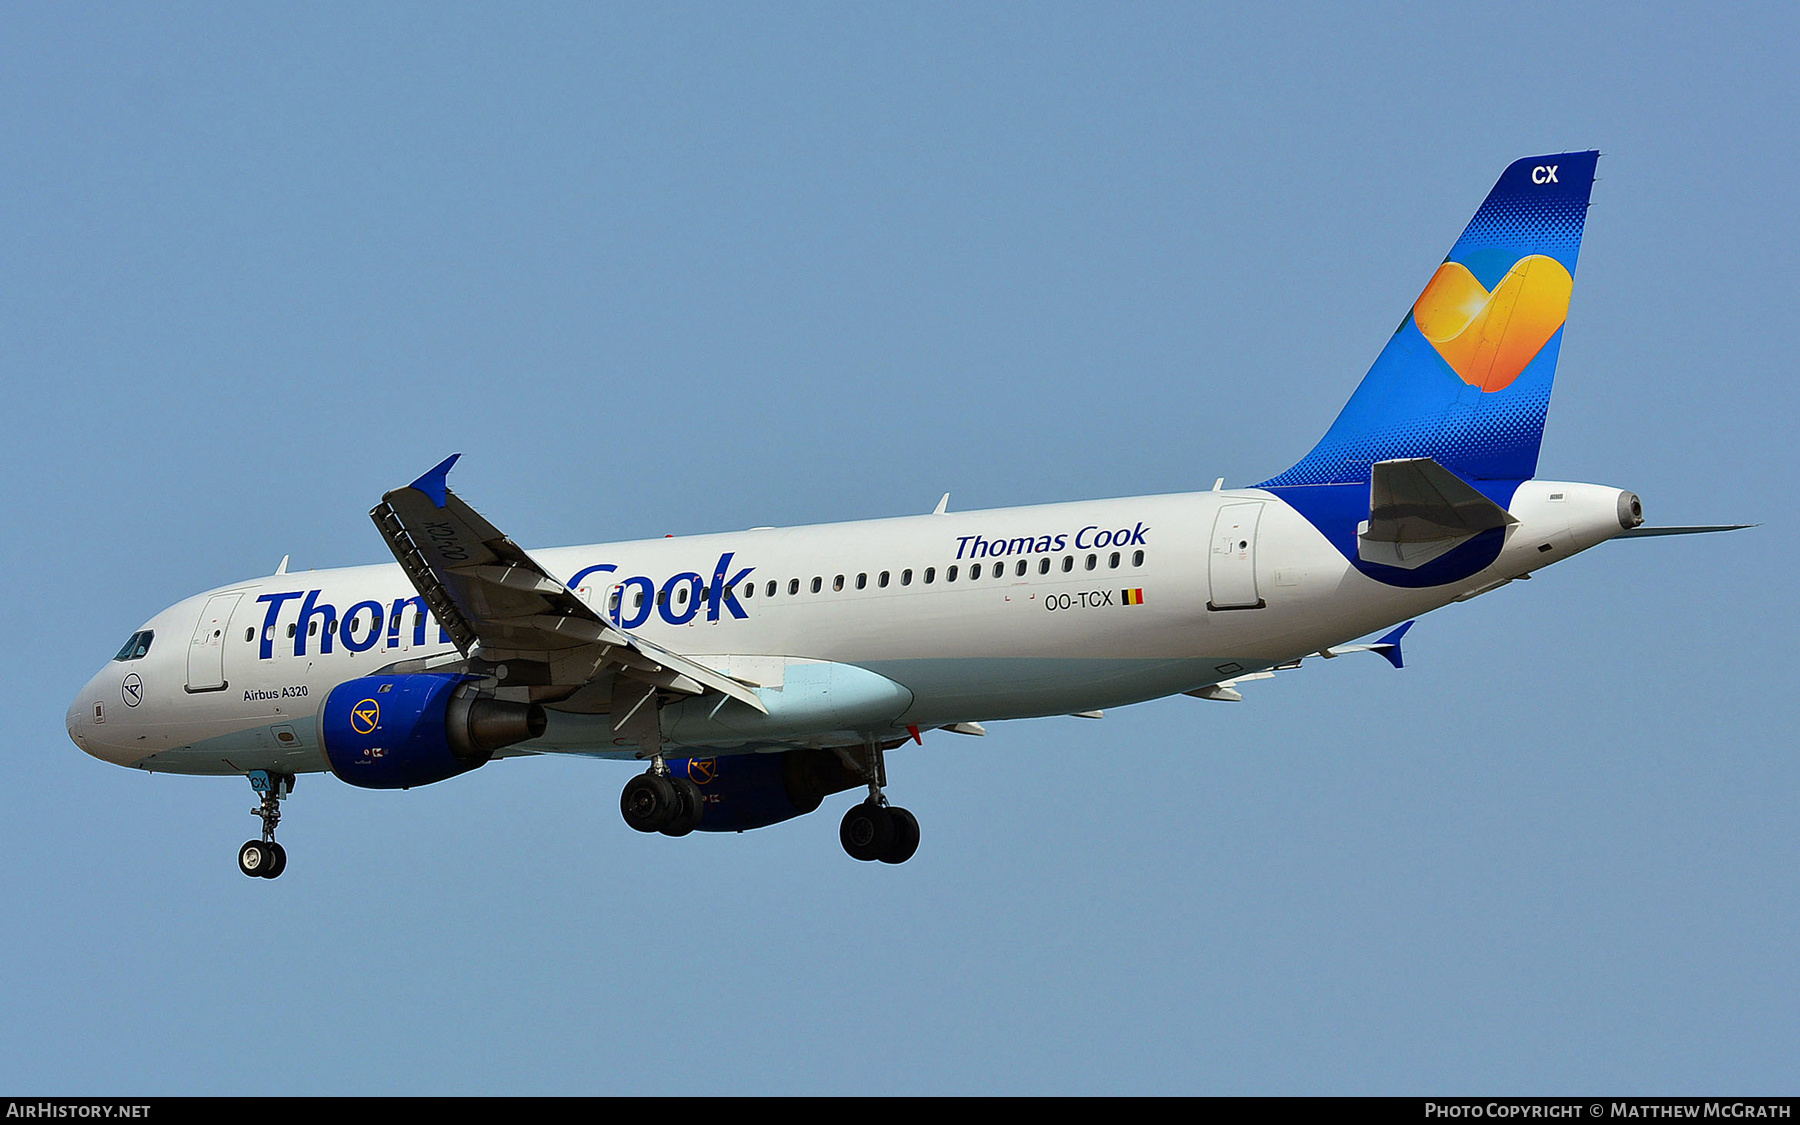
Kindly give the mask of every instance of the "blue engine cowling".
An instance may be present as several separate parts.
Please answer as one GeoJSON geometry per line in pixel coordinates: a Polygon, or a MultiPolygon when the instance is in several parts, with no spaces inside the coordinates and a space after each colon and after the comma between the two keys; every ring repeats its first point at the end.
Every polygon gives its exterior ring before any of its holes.
{"type": "Polygon", "coordinates": [[[358,787],[381,789],[408,788],[440,781],[483,765],[501,748],[543,734],[546,715],[538,704],[503,701],[481,695],[471,682],[476,678],[459,674],[421,673],[362,677],[339,684],[327,696],[321,714],[321,737],[330,769],[342,780],[358,787]]]}
{"type": "Polygon", "coordinates": [[[861,774],[845,766],[834,752],[816,749],[799,749],[773,754],[749,754],[667,761],[673,774],[690,778],[698,785],[705,801],[704,813],[697,830],[721,832],[742,831],[780,822],[816,810],[825,796],[864,784],[861,774]]]}

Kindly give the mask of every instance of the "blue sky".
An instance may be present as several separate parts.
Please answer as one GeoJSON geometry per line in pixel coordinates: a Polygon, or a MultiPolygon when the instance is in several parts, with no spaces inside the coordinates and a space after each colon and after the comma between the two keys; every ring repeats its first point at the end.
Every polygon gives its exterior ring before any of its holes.
{"type": "Polygon", "coordinates": [[[1793,1092],[1800,1067],[1800,909],[1791,586],[1796,239],[1796,16],[1788,6],[1296,6],[1247,12],[1183,5],[151,6],[10,4],[0,16],[0,464],[14,546],[0,605],[9,706],[0,718],[0,1088],[50,1093],[1297,1092],[1793,1092]],[[1251,686],[1238,706],[1176,698],[1084,720],[997,723],[984,741],[941,735],[890,760],[891,793],[923,822],[920,854],[902,869],[847,861],[834,839],[840,807],[742,837],[640,838],[617,816],[625,765],[513,760],[407,794],[302,777],[281,829],[291,868],[273,884],[237,874],[233,849],[256,828],[242,781],[138,775],[85,757],[62,731],[67,700],[143,618],[187,594],[261,572],[382,561],[366,512],[382,492],[459,450],[458,491],[522,543],[539,546],[927,511],[945,489],[958,509],[1244,484],[1283,470],[1320,435],[1502,168],[1517,156],[1595,146],[1601,160],[1539,473],[1635,489],[1655,522],[1763,521],[1732,537],[1617,543],[1418,624],[1401,674],[1374,660],[1332,662],[1251,686]]]}

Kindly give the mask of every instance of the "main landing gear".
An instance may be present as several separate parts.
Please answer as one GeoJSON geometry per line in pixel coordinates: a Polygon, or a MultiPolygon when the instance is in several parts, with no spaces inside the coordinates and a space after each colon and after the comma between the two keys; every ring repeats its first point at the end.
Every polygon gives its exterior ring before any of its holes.
{"type": "Polygon", "coordinates": [[[665,762],[659,755],[652,760],[651,769],[627,782],[621,796],[621,810],[627,825],[641,832],[658,832],[671,837],[685,836],[699,826],[704,813],[704,798],[697,784],[687,777],[672,776],[665,762]]]}
{"type": "Polygon", "coordinates": [[[920,830],[916,818],[906,809],[877,802],[885,798],[874,796],[854,806],[847,812],[840,825],[840,843],[853,859],[898,864],[912,858],[920,841],[920,830]]]}
{"type": "Polygon", "coordinates": [[[263,823],[262,839],[247,841],[238,851],[238,864],[244,875],[253,877],[276,878],[285,870],[287,859],[285,849],[273,839],[281,815],[279,802],[292,793],[295,776],[258,770],[250,772],[249,777],[253,790],[262,795],[260,807],[250,810],[252,814],[260,817],[263,823]]]}
{"type": "Polygon", "coordinates": [[[891,864],[904,863],[914,855],[920,842],[920,829],[916,818],[906,809],[888,804],[883,789],[886,780],[884,755],[880,744],[871,741],[865,745],[861,761],[853,763],[861,769],[869,788],[869,797],[847,811],[840,825],[840,841],[847,854],[860,861],[879,861],[891,864]]]}

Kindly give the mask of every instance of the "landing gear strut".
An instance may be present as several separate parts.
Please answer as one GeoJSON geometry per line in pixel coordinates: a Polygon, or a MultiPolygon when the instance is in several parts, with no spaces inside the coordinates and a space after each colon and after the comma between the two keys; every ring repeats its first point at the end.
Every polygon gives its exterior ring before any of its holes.
{"type": "Polygon", "coordinates": [[[664,760],[657,755],[646,773],[638,775],[626,784],[621,796],[621,812],[628,825],[641,832],[657,832],[674,837],[685,836],[699,826],[704,813],[704,799],[698,785],[689,778],[672,776],[664,760]]]}
{"type": "Polygon", "coordinates": [[[262,839],[248,841],[238,850],[239,869],[248,877],[277,878],[285,869],[287,859],[285,849],[273,838],[281,816],[280,803],[293,791],[294,775],[259,770],[250,772],[249,777],[253,790],[262,795],[260,807],[250,810],[252,814],[260,817],[263,824],[262,839]]]}
{"type": "Polygon", "coordinates": [[[704,798],[697,784],[687,777],[672,776],[663,756],[657,687],[644,684],[634,701],[627,694],[615,694],[615,732],[638,746],[637,757],[650,759],[649,771],[628,781],[621,795],[621,812],[629,827],[642,832],[660,832],[669,836],[686,836],[700,825],[704,812],[704,798]]]}
{"type": "Polygon", "coordinates": [[[903,863],[913,856],[920,842],[920,830],[916,819],[907,809],[889,805],[883,791],[886,780],[884,754],[879,744],[871,741],[865,744],[862,760],[858,763],[869,786],[869,796],[846,813],[840,825],[840,841],[847,854],[860,861],[879,861],[891,864],[903,863]]]}

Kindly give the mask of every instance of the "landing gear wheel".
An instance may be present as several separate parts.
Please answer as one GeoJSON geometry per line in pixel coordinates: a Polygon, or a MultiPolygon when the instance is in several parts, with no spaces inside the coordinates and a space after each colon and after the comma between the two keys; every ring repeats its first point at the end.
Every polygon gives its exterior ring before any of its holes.
{"type": "Polygon", "coordinates": [[[845,814],[840,826],[840,841],[845,850],[852,858],[863,861],[877,860],[894,844],[895,824],[889,809],[871,801],[866,801],[854,806],[845,814]]]}
{"type": "Polygon", "coordinates": [[[259,840],[252,840],[247,842],[239,849],[238,860],[240,870],[244,875],[252,877],[264,877],[274,861],[272,852],[265,843],[259,840]]]}
{"type": "Polygon", "coordinates": [[[679,803],[679,808],[668,825],[661,829],[662,834],[673,837],[686,836],[698,827],[704,814],[704,797],[698,785],[688,777],[671,778],[670,783],[679,803]]]}
{"type": "Polygon", "coordinates": [[[648,833],[661,831],[670,825],[682,808],[671,779],[652,773],[639,774],[626,784],[621,796],[621,810],[626,823],[635,830],[648,833]]]}
{"type": "Polygon", "coordinates": [[[287,861],[285,849],[278,842],[270,841],[264,845],[271,857],[271,861],[265,870],[259,873],[264,877],[271,879],[277,878],[284,872],[287,861]]]}
{"type": "Polygon", "coordinates": [[[891,845],[878,856],[881,862],[892,864],[904,863],[915,854],[920,840],[920,832],[917,820],[907,809],[889,806],[886,811],[893,823],[894,832],[891,845]]]}

